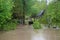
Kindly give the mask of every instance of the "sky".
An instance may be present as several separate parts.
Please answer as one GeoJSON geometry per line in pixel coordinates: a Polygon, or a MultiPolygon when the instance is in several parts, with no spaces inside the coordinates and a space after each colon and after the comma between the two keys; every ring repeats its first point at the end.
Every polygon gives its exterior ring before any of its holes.
{"type": "MultiPolygon", "coordinates": [[[[47,0],[47,4],[48,4],[53,0],[47,0]]],[[[43,0],[39,0],[37,1],[41,1],[43,0]]]]}
{"type": "Polygon", "coordinates": [[[53,0],[47,0],[47,4],[48,4],[53,0]]]}

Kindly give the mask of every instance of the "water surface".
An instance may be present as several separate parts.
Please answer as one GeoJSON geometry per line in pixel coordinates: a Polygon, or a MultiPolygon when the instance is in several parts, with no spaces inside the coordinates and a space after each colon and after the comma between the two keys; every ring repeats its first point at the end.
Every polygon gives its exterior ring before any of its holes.
{"type": "Polygon", "coordinates": [[[31,27],[33,26],[21,26],[17,27],[17,28],[18,29],[6,32],[1,32],[0,30],[0,40],[60,40],[60,30],[56,29],[45,29],[35,30],[31,27]]]}

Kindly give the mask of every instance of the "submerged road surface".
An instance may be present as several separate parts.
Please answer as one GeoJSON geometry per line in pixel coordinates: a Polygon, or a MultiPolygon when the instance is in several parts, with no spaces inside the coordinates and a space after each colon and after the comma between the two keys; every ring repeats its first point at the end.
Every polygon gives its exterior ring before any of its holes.
{"type": "Polygon", "coordinates": [[[60,30],[52,29],[45,29],[35,30],[31,27],[33,26],[18,26],[16,30],[14,30],[7,32],[0,32],[0,40],[60,40],[60,30]]]}

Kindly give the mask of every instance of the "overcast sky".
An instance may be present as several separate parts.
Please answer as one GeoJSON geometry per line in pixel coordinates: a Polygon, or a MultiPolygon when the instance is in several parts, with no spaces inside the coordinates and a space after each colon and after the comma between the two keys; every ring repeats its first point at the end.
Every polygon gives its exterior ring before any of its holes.
{"type": "MultiPolygon", "coordinates": [[[[53,0],[47,0],[47,4],[48,4],[53,0]]],[[[43,0],[39,0],[37,1],[41,1],[43,0]]]]}
{"type": "Polygon", "coordinates": [[[53,0],[47,0],[47,4],[48,4],[53,0]]]}

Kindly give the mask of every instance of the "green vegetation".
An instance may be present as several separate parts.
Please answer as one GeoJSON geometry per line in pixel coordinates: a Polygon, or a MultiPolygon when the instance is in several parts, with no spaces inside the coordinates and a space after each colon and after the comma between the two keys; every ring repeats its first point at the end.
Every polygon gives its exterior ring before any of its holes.
{"type": "Polygon", "coordinates": [[[34,21],[33,28],[36,29],[41,29],[42,28],[40,23],[38,19],[34,21]]]}
{"type": "Polygon", "coordinates": [[[15,26],[16,24],[12,21],[11,17],[12,19],[12,14],[13,2],[12,0],[1,0],[0,3],[0,30],[9,30],[17,28],[15,26]]]}
{"type": "Polygon", "coordinates": [[[31,1],[28,0],[27,3],[28,1],[27,5],[28,3],[27,8],[27,15],[29,16],[34,15],[40,13],[41,10],[45,9],[46,5],[46,0],[42,0],[42,2],[35,0],[29,0],[31,1]]]}
{"type": "Polygon", "coordinates": [[[60,27],[60,1],[56,0],[56,1],[51,2],[47,7],[45,14],[43,16],[40,21],[42,24],[47,24],[49,26],[54,26],[54,24],[57,28],[57,26],[60,27]]]}
{"type": "Polygon", "coordinates": [[[55,0],[54,2],[54,0],[48,5],[46,5],[46,0],[40,0],[42,1],[34,0],[1,0],[0,3],[0,30],[9,30],[16,29],[17,21],[18,23],[17,19],[18,20],[23,23],[24,25],[25,23],[25,19],[26,17],[30,18],[33,14],[34,18],[32,18],[36,20],[32,21],[34,22],[33,27],[36,29],[40,29],[41,27],[42,29],[41,24],[47,24],[49,27],[50,25],[53,26],[55,25],[60,27],[60,1],[59,0],[55,0]],[[37,20],[35,16],[41,12],[43,10],[45,10],[44,15],[43,15],[39,18],[37,20]],[[21,20],[22,21],[20,21],[20,20],[21,20]]]}
{"type": "MultiPolygon", "coordinates": [[[[47,12],[47,14],[48,12],[51,17],[50,20],[51,18],[52,24],[58,25],[59,27],[60,23],[60,1],[55,1],[57,2],[53,2],[53,3],[49,5],[47,12]]],[[[48,14],[47,15],[48,17],[48,14]]]]}

